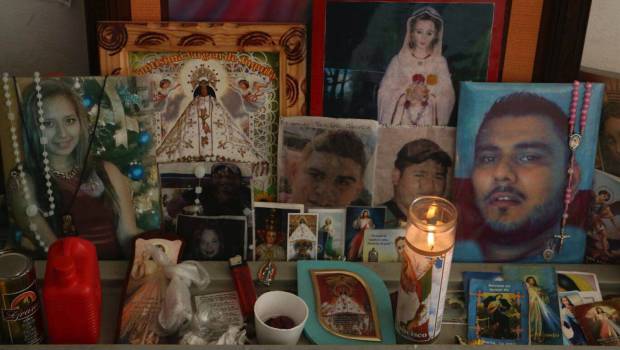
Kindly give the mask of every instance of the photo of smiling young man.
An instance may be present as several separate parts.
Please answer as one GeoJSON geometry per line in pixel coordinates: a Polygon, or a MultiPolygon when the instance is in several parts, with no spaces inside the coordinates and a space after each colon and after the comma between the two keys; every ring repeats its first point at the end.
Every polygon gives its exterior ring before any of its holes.
{"type": "MultiPolygon", "coordinates": [[[[557,91],[537,93],[535,85],[524,85],[521,90],[510,87],[507,92],[494,98],[477,121],[477,132],[472,133],[473,120],[465,121],[465,127],[457,131],[457,160],[454,195],[459,212],[456,259],[463,261],[478,261],[577,262],[583,259],[585,243],[585,218],[591,199],[591,188],[598,119],[589,118],[574,158],[568,144],[569,134],[568,108],[572,94],[572,84],[558,84],[557,91]],[[566,225],[561,224],[566,215],[566,225]]],[[[593,111],[600,107],[600,100],[593,91],[589,115],[596,115],[593,111]]],[[[472,84],[465,87],[465,98],[479,87],[486,84],[472,84]]],[[[474,107],[469,99],[464,109],[471,109],[466,115],[473,119],[471,110],[482,110],[481,106],[474,107]]]]}

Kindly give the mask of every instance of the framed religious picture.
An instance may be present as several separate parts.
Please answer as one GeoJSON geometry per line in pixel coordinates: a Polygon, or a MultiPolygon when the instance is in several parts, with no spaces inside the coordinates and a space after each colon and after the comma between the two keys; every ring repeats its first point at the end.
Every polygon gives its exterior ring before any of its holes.
{"type": "Polygon", "coordinates": [[[305,329],[305,333],[309,340],[319,345],[327,344],[334,345],[395,344],[394,324],[389,295],[384,283],[375,272],[364,266],[350,262],[336,261],[305,261],[297,261],[297,281],[299,296],[308,304],[309,314],[305,329]]]}
{"type": "Polygon", "coordinates": [[[263,261],[269,260],[276,261],[287,261],[288,231],[288,215],[292,213],[301,214],[304,210],[304,206],[300,204],[270,203],[263,202],[256,202],[254,205],[254,240],[255,248],[253,252],[254,256],[254,260],[263,261]]]}
{"type": "Polygon", "coordinates": [[[362,261],[364,254],[369,254],[364,250],[365,233],[371,229],[380,229],[384,228],[387,207],[381,207],[353,206],[347,206],[346,211],[345,242],[345,255],[348,261],[362,261]]]}
{"type": "Polygon", "coordinates": [[[594,162],[603,92],[603,84],[510,84],[463,82],[461,88],[456,148],[455,178],[453,192],[459,215],[454,260],[462,261],[504,262],[508,261],[581,263],[584,259],[588,213],[591,204],[594,162]]]}
{"type": "MultiPolygon", "coordinates": [[[[221,23],[173,22],[151,23],[113,22],[98,22],[97,29],[101,74],[140,75],[152,72],[156,73],[168,68],[174,72],[175,67],[183,66],[182,62],[196,59],[205,61],[214,60],[224,63],[244,62],[248,64],[244,73],[250,78],[254,75],[266,72],[263,67],[268,60],[256,54],[244,53],[254,51],[259,52],[282,51],[282,61],[281,70],[273,79],[282,92],[281,107],[282,115],[305,115],[306,47],[306,30],[303,24],[236,23],[232,22],[221,23]],[[217,55],[209,55],[208,52],[227,52],[219,61],[217,55]]],[[[239,83],[240,76],[229,76],[219,75],[225,84],[230,78],[235,83],[239,83]]],[[[251,93],[257,93],[253,80],[247,80],[251,84],[246,89],[251,93]]]]}
{"type": "Polygon", "coordinates": [[[277,126],[281,115],[300,115],[305,113],[305,29],[304,25],[216,23],[149,23],[100,22],[98,28],[102,73],[142,76],[139,97],[155,110],[155,121],[158,131],[154,136],[157,162],[183,162],[222,161],[252,164],[253,185],[257,200],[275,200],[277,126]]]}
{"type": "Polygon", "coordinates": [[[585,261],[590,263],[616,264],[620,263],[620,178],[611,174],[599,170],[595,170],[593,189],[594,203],[590,214],[591,218],[592,227],[588,234],[587,241],[586,256],[585,261]]]}
{"type": "Polygon", "coordinates": [[[132,102],[137,93],[136,77],[100,77],[90,76],[78,77],[44,78],[37,74],[32,77],[10,79],[7,75],[3,82],[4,100],[0,109],[0,115],[10,116],[0,120],[0,138],[10,217],[14,225],[23,233],[18,240],[18,245],[44,259],[51,243],[62,236],[75,234],[94,243],[100,260],[117,260],[130,258],[130,242],[140,232],[160,228],[160,188],[152,141],[156,132],[152,127],[152,115],[150,110],[138,110],[132,102]]]}
{"type": "Polygon", "coordinates": [[[346,209],[331,209],[311,208],[307,210],[310,213],[318,214],[318,227],[317,260],[338,260],[344,257],[345,239],[346,209]]]}
{"type": "Polygon", "coordinates": [[[313,52],[311,96],[311,114],[316,115],[357,117],[378,120],[383,125],[453,125],[456,120],[455,105],[459,81],[497,81],[500,73],[505,27],[506,0],[434,0],[424,1],[323,0],[314,2],[313,21],[313,52]]]}
{"type": "Polygon", "coordinates": [[[317,260],[318,225],[318,214],[310,214],[306,213],[302,214],[292,213],[288,213],[287,250],[287,261],[308,260],[317,260]]]}

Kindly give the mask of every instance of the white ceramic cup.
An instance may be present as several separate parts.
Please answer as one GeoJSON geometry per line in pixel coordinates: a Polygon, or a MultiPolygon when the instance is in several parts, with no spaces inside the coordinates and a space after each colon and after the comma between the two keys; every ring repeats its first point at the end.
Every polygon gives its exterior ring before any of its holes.
{"type": "Polygon", "coordinates": [[[309,310],[307,305],[301,298],[294,294],[281,291],[271,291],[263,294],[256,300],[254,307],[255,325],[258,344],[288,345],[295,345],[298,341],[308,317],[309,310]],[[295,327],[288,329],[281,329],[272,327],[266,324],[266,321],[273,317],[286,316],[292,319],[295,323],[295,327]]]}

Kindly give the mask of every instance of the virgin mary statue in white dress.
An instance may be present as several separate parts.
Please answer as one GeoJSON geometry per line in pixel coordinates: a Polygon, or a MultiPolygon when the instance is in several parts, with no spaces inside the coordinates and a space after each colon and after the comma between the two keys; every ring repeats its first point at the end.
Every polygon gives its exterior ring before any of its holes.
{"type": "Polygon", "coordinates": [[[380,84],[378,95],[378,121],[385,125],[448,125],[455,101],[455,95],[446,59],[442,56],[443,20],[437,11],[431,7],[424,7],[414,12],[408,19],[405,38],[400,52],[392,58],[380,84]]]}

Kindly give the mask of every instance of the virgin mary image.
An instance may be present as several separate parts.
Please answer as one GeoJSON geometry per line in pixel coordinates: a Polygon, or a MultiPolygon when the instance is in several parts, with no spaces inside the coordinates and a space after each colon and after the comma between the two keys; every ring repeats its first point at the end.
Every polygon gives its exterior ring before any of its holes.
{"type": "Polygon", "coordinates": [[[187,83],[191,85],[193,91],[191,100],[171,129],[163,138],[157,149],[158,162],[169,162],[193,160],[222,160],[257,163],[266,161],[264,157],[255,147],[251,139],[234,120],[230,113],[221,103],[217,94],[216,86],[219,81],[218,74],[207,66],[203,64],[193,70],[187,83]]]}
{"type": "Polygon", "coordinates": [[[382,79],[378,92],[378,121],[385,125],[448,125],[455,101],[455,94],[446,60],[442,54],[442,47],[444,23],[442,18],[434,8],[426,6],[416,11],[407,20],[405,37],[400,52],[392,58],[382,79]]]}

